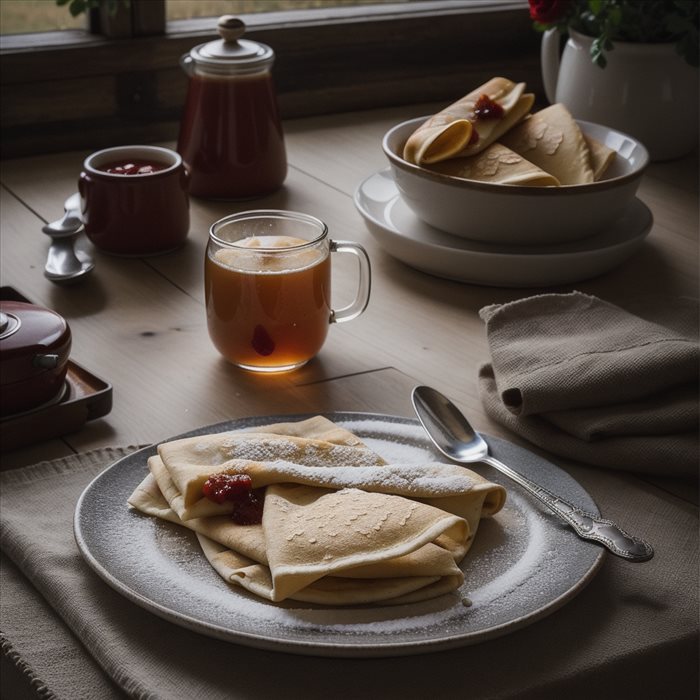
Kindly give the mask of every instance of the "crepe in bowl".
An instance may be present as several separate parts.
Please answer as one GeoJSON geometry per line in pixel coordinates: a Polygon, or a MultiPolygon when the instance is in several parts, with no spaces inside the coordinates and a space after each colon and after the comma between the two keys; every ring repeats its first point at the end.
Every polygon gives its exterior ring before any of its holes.
{"type": "Polygon", "coordinates": [[[617,154],[615,150],[611,148],[594,138],[584,134],[584,139],[589,149],[592,168],[595,182],[601,180],[612,164],[615,160],[617,154]]]}
{"type": "Polygon", "coordinates": [[[210,565],[225,579],[271,601],[295,600],[326,605],[397,604],[427,599],[457,589],[464,579],[459,564],[472,544],[480,519],[496,513],[504,503],[506,490],[461,467],[439,463],[402,465],[388,464],[347,431],[320,417],[292,424],[281,424],[251,431],[200,436],[161,445],[160,454],[149,459],[150,472],[129,498],[129,504],[144,513],[194,529],[210,565]],[[232,504],[200,505],[202,478],[223,473],[248,474],[254,488],[266,490],[261,524],[237,525],[226,512],[232,504]],[[254,453],[266,459],[248,459],[254,453]]]}
{"type": "Polygon", "coordinates": [[[578,125],[569,111],[563,104],[557,103],[529,116],[500,139],[501,143],[545,171],[553,175],[563,185],[584,184],[594,182],[595,177],[591,161],[590,150],[578,125]]]}
{"type": "Polygon", "coordinates": [[[528,114],[534,102],[534,94],[524,92],[525,83],[516,83],[503,77],[495,77],[425,121],[408,139],[403,150],[403,158],[413,164],[422,165],[440,162],[451,158],[473,155],[485,149],[528,114]],[[492,109],[477,107],[484,102],[492,109]]]}
{"type": "Polygon", "coordinates": [[[544,187],[549,186],[556,186],[560,184],[556,178],[499,143],[495,143],[476,155],[464,158],[457,158],[426,166],[429,170],[456,178],[494,184],[544,187]]]}

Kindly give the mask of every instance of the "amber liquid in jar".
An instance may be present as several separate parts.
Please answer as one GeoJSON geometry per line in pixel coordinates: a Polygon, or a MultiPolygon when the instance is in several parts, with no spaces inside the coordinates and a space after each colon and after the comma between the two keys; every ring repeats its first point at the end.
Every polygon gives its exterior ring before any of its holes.
{"type": "Polygon", "coordinates": [[[239,241],[236,248],[223,248],[208,252],[205,263],[205,294],[209,334],[216,348],[229,361],[239,366],[260,371],[284,371],[300,366],[316,355],[324,343],[330,323],[330,257],[327,249],[303,248],[270,255],[254,249],[302,246],[308,242],[297,238],[277,236],[258,236],[239,241]]]}
{"type": "Polygon", "coordinates": [[[191,76],[181,124],[177,148],[190,172],[190,194],[207,198],[234,199],[256,197],[273,192],[281,186],[287,174],[286,150],[271,77],[267,71],[259,74],[231,78],[197,75],[191,76]]]}

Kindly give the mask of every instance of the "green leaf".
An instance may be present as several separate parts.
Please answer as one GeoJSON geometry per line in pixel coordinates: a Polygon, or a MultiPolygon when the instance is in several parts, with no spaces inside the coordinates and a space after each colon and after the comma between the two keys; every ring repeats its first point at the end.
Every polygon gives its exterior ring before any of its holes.
{"type": "Polygon", "coordinates": [[[593,38],[597,43],[591,49],[591,57],[595,64],[602,67],[606,64],[605,53],[612,50],[616,41],[651,43],[675,42],[678,52],[692,65],[697,65],[698,49],[698,33],[700,22],[700,2],[696,0],[569,0],[567,11],[557,23],[534,25],[539,32],[556,25],[564,35],[569,28],[577,30],[593,38]]]}
{"type": "Polygon", "coordinates": [[[623,15],[621,7],[617,6],[613,6],[609,11],[608,16],[608,23],[612,26],[619,27],[622,21],[623,15]]]}
{"type": "Polygon", "coordinates": [[[76,17],[87,9],[87,3],[83,0],[71,0],[69,7],[69,11],[72,16],[76,17]]]}
{"type": "Polygon", "coordinates": [[[593,15],[599,15],[602,10],[602,0],[589,0],[588,5],[590,10],[593,15]]]}

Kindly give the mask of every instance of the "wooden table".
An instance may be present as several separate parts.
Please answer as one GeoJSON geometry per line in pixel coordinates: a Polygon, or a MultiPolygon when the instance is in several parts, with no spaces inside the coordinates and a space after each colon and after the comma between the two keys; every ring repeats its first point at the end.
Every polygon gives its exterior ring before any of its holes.
{"type": "MultiPolygon", "coordinates": [[[[1,456],[4,470],[104,446],[150,444],[203,425],[244,416],[354,410],[411,416],[410,388],[417,383],[430,384],[450,395],[481,430],[519,442],[485,415],[476,388],[477,367],[488,358],[484,329],[477,312],[482,306],[540,293],[542,289],[502,289],[455,283],[422,274],[393,259],[373,241],[353,203],[353,192],[363,178],[387,166],[379,144],[383,133],[396,122],[426,113],[430,106],[416,106],[304,119],[285,123],[290,170],[284,189],[264,199],[241,203],[192,201],[191,233],[185,246],[172,254],[144,259],[125,259],[96,254],[96,269],[83,283],[57,287],[42,276],[49,241],[40,231],[42,224],[60,216],[64,199],[76,189],[76,178],[86,153],[76,152],[7,161],[2,166],[1,232],[2,284],[12,286],[33,301],[58,311],[69,321],[73,335],[72,359],[113,385],[112,412],[65,437],[37,443],[1,456]],[[326,221],[334,238],[356,240],[367,248],[373,265],[372,297],[367,311],[358,319],[332,328],[320,356],[295,373],[259,377],[237,370],[219,358],[207,335],[203,297],[203,258],[210,224],[224,215],[251,208],[274,208],[306,211],[326,221]]],[[[676,162],[651,164],[637,195],[652,209],[655,226],[640,252],[617,269],[598,278],[547,291],[581,290],[614,302],[642,293],[698,296],[698,158],[690,157],[676,162]]],[[[659,522],[652,522],[648,509],[663,502],[668,517],[698,521],[694,486],[668,480],[652,480],[555,460],[586,487],[604,512],[640,535],[658,541],[659,522]]],[[[334,271],[334,303],[338,307],[354,293],[355,268],[338,261],[334,271]]],[[[626,564],[608,559],[605,579],[636,575],[626,564]]],[[[664,679],[660,672],[652,674],[651,687],[664,679]]],[[[694,635],[682,630],[688,644],[697,644],[694,635]]]]}

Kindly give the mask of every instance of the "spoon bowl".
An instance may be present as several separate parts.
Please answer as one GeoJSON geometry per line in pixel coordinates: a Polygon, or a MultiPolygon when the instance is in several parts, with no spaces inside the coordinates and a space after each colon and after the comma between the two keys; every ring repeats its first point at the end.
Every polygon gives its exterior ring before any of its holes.
{"type": "Polygon", "coordinates": [[[80,250],[76,251],[74,238],[59,237],[53,239],[48,254],[44,272],[44,276],[51,281],[56,283],[76,281],[94,268],[94,262],[87,254],[80,250]]]}
{"type": "Polygon", "coordinates": [[[46,224],[42,227],[42,231],[48,235],[55,238],[67,236],[71,236],[78,232],[83,226],[80,210],[80,199],[78,193],[75,193],[67,198],[64,204],[64,216],[60,219],[46,224]]]}
{"type": "Polygon", "coordinates": [[[599,543],[615,554],[630,561],[639,562],[651,559],[654,553],[652,547],[646,542],[625,532],[613,522],[583,510],[504,464],[490,455],[488,445],[481,435],[473,429],[467,419],[451,401],[437,390],[426,386],[418,386],[413,389],[412,400],[415,412],[435,447],[448,458],[463,464],[482,462],[488,464],[507,476],[544,504],[563,521],[569,524],[579,537],[599,543]]]}

